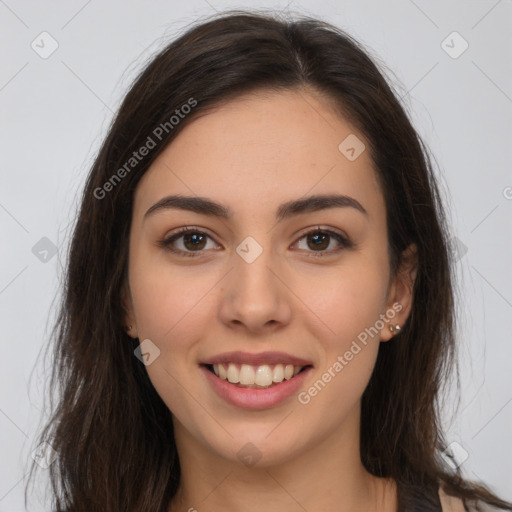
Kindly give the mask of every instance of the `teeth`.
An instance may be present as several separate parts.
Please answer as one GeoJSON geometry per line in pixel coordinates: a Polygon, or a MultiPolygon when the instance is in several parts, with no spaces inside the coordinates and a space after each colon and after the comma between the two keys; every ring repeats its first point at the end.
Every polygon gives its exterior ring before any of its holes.
{"type": "Polygon", "coordinates": [[[213,364],[214,373],[220,378],[234,384],[239,384],[243,386],[252,386],[256,385],[262,387],[268,387],[275,383],[279,383],[285,380],[289,380],[300,372],[303,367],[297,366],[290,364],[285,365],[281,364],[277,364],[273,366],[265,364],[258,366],[254,366],[247,364],[237,365],[233,363],[229,363],[227,367],[223,364],[213,364]]]}
{"type": "Polygon", "coordinates": [[[282,364],[279,364],[275,366],[273,373],[272,380],[277,383],[282,382],[284,379],[284,369],[282,364]]]}
{"type": "Polygon", "coordinates": [[[262,386],[270,386],[273,380],[272,377],[272,373],[271,369],[269,365],[263,365],[258,367],[255,376],[255,384],[262,386]]]}
{"type": "Polygon", "coordinates": [[[252,367],[246,364],[242,364],[241,369],[239,374],[240,384],[245,385],[247,385],[254,384],[255,374],[255,373],[252,367]]]}
{"type": "Polygon", "coordinates": [[[227,374],[227,380],[231,383],[238,383],[239,381],[239,371],[237,367],[234,364],[230,363],[228,367],[227,374]]]}
{"type": "Polygon", "coordinates": [[[223,365],[221,364],[222,365],[214,365],[214,370],[217,376],[218,375],[221,378],[225,380],[227,379],[227,372],[223,365]],[[218,368],[218,372],[216,371],[215,370],[215,366],[219,367],[218,368]]]}

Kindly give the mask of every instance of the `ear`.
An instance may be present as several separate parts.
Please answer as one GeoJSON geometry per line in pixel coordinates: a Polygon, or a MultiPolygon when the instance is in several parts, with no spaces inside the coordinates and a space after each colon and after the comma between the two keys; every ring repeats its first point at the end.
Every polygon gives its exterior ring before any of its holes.
{"type": "Polygon", "coordinates": [[[134,339],[138,337],[133,305],[133,302],[131,298],[131,294],[128,283],[125,281],[121,289],[121,293],[122,307],[124,312],[123,319],[123,328],[128,335],[134,339]],[[128,331],[128,326],[132,327],[128,331]]]}
{"type": "Polygon", "coordinates": [[[399,267],[389,286],[387,302],[387,308],[385,314],[387,321],[381,332],[381,341],[388,341],[398,333],[390,331],[390,326],[394,327],[398,324],[402,328],[408,318],[411,311],[413,302],[413,289],[417,273],[418,258],[417,257],[417,245],[411,244],[401,254],[399,267]]]}

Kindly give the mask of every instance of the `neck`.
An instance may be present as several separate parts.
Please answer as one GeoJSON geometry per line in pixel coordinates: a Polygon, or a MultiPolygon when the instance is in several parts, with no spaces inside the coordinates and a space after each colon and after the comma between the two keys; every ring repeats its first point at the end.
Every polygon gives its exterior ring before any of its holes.
{"type": "Polygon", "coordinates": [[[323,439],[315,440],[288,459],[277,464],[261,467],[257,464],[251,467],[246,466],[239,461],[229,460],[214,453],[198,443],[175,418],[175,437],[181,465],[181,478],[179,490],[172,502],[169,512],[185,511],[216,512],[220,510],[231,512],[243,510],[247,512],[275,512],[285,510],[306,510],[310,512],[333,510],[340,512],[372,511],[393,512],[397,511],[396,490],[394,483],[390,480],[376,477],[367,472],[360,460],[359,441],[359,407],[351,413],[342,426],[323,439]]]}

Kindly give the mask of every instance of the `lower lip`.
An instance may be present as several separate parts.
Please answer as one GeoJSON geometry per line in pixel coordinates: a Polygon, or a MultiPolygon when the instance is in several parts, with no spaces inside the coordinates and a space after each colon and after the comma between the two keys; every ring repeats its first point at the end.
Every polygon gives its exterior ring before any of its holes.
{"type": "Polygon", "coordinates": [[[225,380],[218,377],[203,365],[200,367],[216,392],[225,400],[229,403],[238,407],[248,409],[260,409],[269,408],[278,405],[289,397],[300,388],[312,367],[307,368],[289,380],[284,380],[280,383],[269,388],[255,389],[238,387],[225,380]]]}

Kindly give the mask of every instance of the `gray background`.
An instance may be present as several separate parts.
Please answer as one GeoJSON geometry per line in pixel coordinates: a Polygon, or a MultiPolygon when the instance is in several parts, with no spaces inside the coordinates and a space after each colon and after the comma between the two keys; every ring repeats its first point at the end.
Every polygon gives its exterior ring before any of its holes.
{"type": "MultiPolygon", "coordinates": [[[[250,3],[215,0],[163,1],[76,1],[48,2],[0,0],[0,30],[2,62],[0,69],[1,162],[0,219],[1,252],[0,305],[2,340],[0,403],[0,512],[25,510],[22,499],[29,458],[35,447],[35,435],[45,412],[42,400],[43,386],[49,375],[40,358],[54,317],[55,302],[78,197],[86,175],[111,118],[129,84],[146,59],[195,19],[229,7],[251,7],[250,3]],[[57,50],[45,59],[40,54],[51,49],[51,44],[58,44],[57,50]]],[[[458,254],[461,377],[462,381],[459,414],[454,414],[457,394],[454,387],[446,403],[445,425],[448,438],[467,477],[483,480],[504,497],[512,501],[512,319],[512,175],[511,171],[512,141],[512,6],[510,0],[452,1],[398,0],[303,1],[267,1],[256,7],[288,10],[322,18],[348,31],[389,68],[388,74],[419,131],[436,158],[456,240],[453,245],[458,254]]],[[[41,503],[46,471],[42,470],[40,484],[29,505],[30,511],[49,510],[41,503]]]]}

